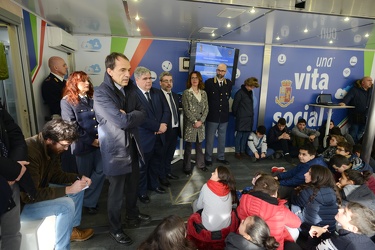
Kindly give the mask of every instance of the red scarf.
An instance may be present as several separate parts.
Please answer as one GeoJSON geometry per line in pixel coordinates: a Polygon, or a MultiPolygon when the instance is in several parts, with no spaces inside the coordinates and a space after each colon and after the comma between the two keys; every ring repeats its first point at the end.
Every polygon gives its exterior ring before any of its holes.
{"type": "Polygon", "coordinates": [[[214,193],[219,196],[226,196],[230,191],[228,186],[223,184],[223,183],[217,181],[209,180],[208,179],[207,184],[208,188],[214,193]]]}

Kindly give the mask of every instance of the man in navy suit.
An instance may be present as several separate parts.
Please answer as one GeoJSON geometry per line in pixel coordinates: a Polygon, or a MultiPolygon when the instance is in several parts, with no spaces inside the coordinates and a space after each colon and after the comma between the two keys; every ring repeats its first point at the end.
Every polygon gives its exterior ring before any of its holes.
{"type": "Polygon", "coordinates": [[[180,124],[179,115],[179,98],[176,93],[172,92],[173,84],[173,78],[170,72],[162,72],[159,77],[161,89],[168,103],[170,110],[171,114],[171,118],[168,122],[168,128],[165,134],[166,134],[165,156],[162,160],[162,164],[159,179],[160,183],[164,186],[170,186],[168,179],[178,179],[179,177],[171,173],[171,162],[173,159],[177,143],[178,136],[182,137],[181,136],[180,124]]]}
{"type": "Polygon", "coordinates": [[[141,163],[138,196],[141,202],[149,204],[150,200],[147,194],[147,188],[161,194],[166,192],[164,188],[160,187],[158,179],[161,167],[161,164],[164,152],[164,147],[166,143],[165,133],[167,130],[167,125],[170,120],[171,115],[168,104],[160,89],[152,88],[152,80],[150,70],[144,67],[137,67],[134,72],[135,81],[137,86],[136,91],[139,99],[147,113],[146,118],[139,128],[140,143],[144,153],[144,163],[141,163]]]}

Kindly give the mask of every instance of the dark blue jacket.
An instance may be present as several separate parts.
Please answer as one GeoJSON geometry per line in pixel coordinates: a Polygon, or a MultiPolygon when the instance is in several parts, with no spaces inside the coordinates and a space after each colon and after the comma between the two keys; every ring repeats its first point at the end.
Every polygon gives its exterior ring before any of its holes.
{"type": "Polygon", "coordinates": [[[312,165],[319,165],[323,166],[328,167],[323,158],[321,157],[317,157],[313,159],[306,163],[300,163],[295,167],[292,169],[282,173],[278,174],[277,176],[281,186],[283,186],[296,187],[305,183],[304,173],[305,174],[309,170],[312,165]]]}
{"type": "Polygon", "coordinates": [[[95,89],[94,96],[94,108],[99,125],[98,130],[100,146],[102,157],[104,174],[108,176],[114,176],[126,174],[132,172],[131,144],[134,139],[141,161],[143,161],[143,153],[142,153],[139,139],[138,128],[143,121],[146,115],[145,111],[137,96],[134,91],[134,85],[130,82],[124,89],[126,97],[117,88],[106,71],[103,83],[95,89]],[[125,113],[119,111],[124,109],[125,113]]]}
{"type": "MultiPolygon", "coordinates": [[[[160,89],[152,88],[149,90],[152,102],[152,107],[142,92],[138,87],[135,87],[137,95],[147,114],[144,121],[139,127],[140,141],[144,154],[153,150],[156,139],[155,132],[159,132],[160,124],[163,123],[169,124],[171,118],[171,114],[169,106],[164,96],[164,95],[160,89]]],[[[161,139],[163,144],[165,144],[165,133],[159,135],[161,139]]]]}
{"type": "Polygon", "coordinates": [[[93,108],[93,99],[88,98],[88,103],[84,102],[80,99],[78,103],[74,105],[68,102],[66,96],[60,101],[61,107],[61,113],[62,119],[69,121],[75,121],[78,126],[79,139],[71,145],[71,150],[72,154],[77,155],[82,155],[94,151],[97,147],[92,146],[93,141],[98,138],[98,123],[95,116],[95,112],[93,108]]]}
{"type": "Polygon", "coordinates": [[[42,96],[45,104],[49,107],[50,113],[50,115],[56,114],[60,115],[61,114],[60,101],[62,98],[63,90],[66,84],[65,80],[63,81],[62,81],[53,74],[51,72],[48,77],[44,80],[41,87],[42,91],[42,96]]]}
{"type": "Polygon", "coordinates": [[[293,195],[291,199],[291,204],[298,206],[302,209],[302,216],[299,216],[304,224],[308,224],[307,228],[310,228],[311,225],[322,226],[329,225],[329,231],[332,232],[336,229],[336,223],[335,216],[338,211],[337,197],[336,196],[335,190],[329,187],[324,187],[320,188],[315,197],[311,202],[310,199],[313,193],[313,189],[310,187],[304,189],[297,195],[293,195]]]}
{"type": "Polygon", "coordinates": [[[207,116],[206,121],[210,122],[219,123],[224,123],[229,121],[229,99],[231,95],[233,84],[229,79],[225,79],[225,81],[222,87],[219,87],[218,81],[216,77],[210,78],[205,81],[205,86],[204,90],[205,90],[207,94],[209,107],[209,111],[207,116]]]}

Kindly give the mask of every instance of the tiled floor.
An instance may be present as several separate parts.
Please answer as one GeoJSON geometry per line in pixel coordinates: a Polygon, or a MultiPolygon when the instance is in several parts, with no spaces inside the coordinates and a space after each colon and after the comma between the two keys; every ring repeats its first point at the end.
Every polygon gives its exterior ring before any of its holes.
{"type": "MultiPolygon", "coordinates": [[[[76,250],[80,249],[93,250],[137,249],[139,245],[152,231],[164,217],[173,214],[179,215],[186,220],[192,212],[191,206],[191,202],[196,199],[202,186],[210,177],[213,170],[220,164],[216,163],[210,167],[208,172],[203,172],[198,169],[194,169],[192,177],[186,177],[182,171],[182,160],[174,164],[172,169],[173,173],[179,176],[180,180],[171,180],[172,185],[167,189],[167,194],[158,194],[154,192],[150,192],[151,203],[147,204],[138,203],[141,213],[152,215],[152,221],[146,224],[141,224],[139,228],[135,229],[126,229],[126,225],[124,225],[124,231],[135,241],[131,246],[126,247],[114,241],[108,234],[108,224],[106,210],[106,199],[108,183],[105,183],[99,205],[99,213],[96,215],[89,215],[84,210],[81,226],[83,228],[93,228],[96,234],[90,239],[84,242],[72,242],[71,249],[76,250]]],[[[230,163],[229,167],[235,177],[237,189],[240,189],[251,184],[251,180],[255,173],[259,171],[263,171],[270,172],[271,166],[284,166],[287,170],[294,166],[283,159],[271,160],[267,159],[259,161],[255,163],[251,162],[249,158],[238,160],[234,157],[234,153],[226,153],[226,158],[230,163]]],[[[297,163],[297,158],[293,160],[297,163]]]]}

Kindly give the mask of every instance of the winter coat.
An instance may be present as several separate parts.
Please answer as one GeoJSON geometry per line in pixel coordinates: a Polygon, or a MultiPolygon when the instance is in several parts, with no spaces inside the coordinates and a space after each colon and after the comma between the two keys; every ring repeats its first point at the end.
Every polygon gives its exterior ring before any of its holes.
{"type": "Polygon", "coordinates": [[[343,205],[344,205],[349,202],[356,202],[361,204],[375,211],[375,195],[366,184],[362,184],[364,185],[347,185],[340,191],[343,201],[343,205]]]}
{"type": "Polygon", "coordinates": [[[332,232],[336,229],[336,223],[335,216],[338,211],[337,197],[336,196],[335,190],[329,187],[321,187],[312,201],[311,202],[310,198],[313,194],[313,187],[309,187],[304,189],[297,195],[292,195],[291,204],[298,206],[302,209],[302,213],[300,217],[303,223],[306,224],[306,228],[310,228],[311,225],[319,226],[322,227],[329,224],[329,231],[332,232]]]}
{"type": "Polygon", "coordinates": [[[125,96],[115,85],[106,71],[103,83],[95,89],[94,96],[94,108],[99,125],[98,129],[99,139],[103,165],[103,171],[105,175],[112,176],[127,174],[132,172],[131,144],[135,142],[141,162],[143,160],[143,154],[139,142],[138,128],[142,123],[146,114],[143,107],[134,91],[135,86],[130,81],[125,88],[124,86],[125,96]],[[124,110],[124,112],[119,111],[124,110]]]}
{"type": "Polygon", "coordinates": [[[200,102],[194,95],[193,91],[190,89],[186,89],[183,93],[182,97],[183,115],[184,113],[183,136],[184,140],[188,142],[196,142],[198,136],[198,141],[201,142],[205,139],[205,127],[204,123],[206,119],[208,112],[208,101],[206,92],[204,90],[200,90],[201,96],[200,102]],[[193,125],[197,121],[202,121],[202,126],[198,128],[194,128],[193,125]]]}
{"type": "Polygon", "coordinates": [[[336,235],[334,235],[330,238],[322,241],[319,245],[312,247],[308,249],[325,250],[329,249],[348,250],[365,250],[375,249],[375,244],[368,236],[361,234],[354,233],[343,229],[339,229],[337,237],[336,235]]]}
{"type": "Polygon", "coordinates": [[[239,206],[237,208],[237,213],[240,220],[244,220],[249,216],[256,215],[262,218],[266,222],[270,229],[271,236],[275,237],[276,241],[280,243],[279,250],[284,249],[284,240],[293,241],[291,236],[285,227],[286,226],[293,228],[299,228],[301,223],[300,218],[292,212],[285,206],[286,200],[278,199],[271,196],[265,193],[256,191],[246,194],[242,195],[239,206]]]}
{"type": "Polygon", "coordinates": [[[67,101],[67,95],[60,101],[61,109],[61,113],[62,119],[69,121],[76,121],[78,129],[79,139],[71,144],[71,151],[73,155],[83,155],[96,150],[97,148],[92,145],[95,139],[98,139],[98,123],[95,116],[95,112],[93,108],[93,99],[87,97],[87,102],[79,98],[78,104],[73,104],[67,101]]]}
{"type": "Polygon", "coordinates": [[[225,241],[226,245],[225,250],[263,250],[266,248],[260,247],[256,245],[250,241],[247,240],[241,235],[231,232],[227,237],[225,241]]]}
{"type": "Polygon", "coordinates": [[[349,117],[349,122],[353,124],[366,124],[367,116],[373,90],[373,86],[366,91],[361,87],[361,83],[356,83],[348,92],[344,97],[342,102],[348,105],[356,107],[353,109],[348,109],[349,117]]]}
{"type": "Polygon", "coordinates": [[[286,127],[282,130],[279,130],[279,129],[276,123],[269,131],[268,136],[268,145],[271,149],[273,147],[271,146],[275,144],[279,141],[278,137],[280,137],[284,132],[289,133],[290,133],[290,130],[285,126],[286,127]]]}
{"type": "Polygon", "coordinates": [[[245,87],[245,85],[241,85],[241,89],[236,92],[232,106],[232,110],[233,114],[235,117],[235,130],[238,131],[246,131],[248,132],[253,130],[253,120],[254,112],[253,95],[253,91],[248,91],[245,87]]]}
{"type": "Polygon", "coordinates": [[[300,163],[295,167],[292,169],[285,172],[283,172],[277,175],[279,181],[281,186],[283,186],[296,187],[305,183],[304,173],[305,174],[309,170],[312,165],[319,165],[327,167],[327,165],[324,161],[322,157],[317,157],[305,163],[300,163]]]}

